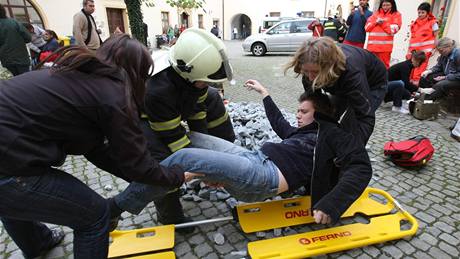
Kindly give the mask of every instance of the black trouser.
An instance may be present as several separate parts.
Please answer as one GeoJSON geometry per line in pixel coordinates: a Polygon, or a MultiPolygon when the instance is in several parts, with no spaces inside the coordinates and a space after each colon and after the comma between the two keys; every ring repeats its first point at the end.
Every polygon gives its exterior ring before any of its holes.
{"type": "Polygon", "coordinates": [[[439,81],[433,80],[438,76],[444,76],[444,74],[442,73],[432,73],[426,77],[422,77],[420,80],[419,86],[422,88],[433,88],[435,91],[428,96],[427,99],[431,99],[433,100],[440,99],[444,97],[448,94],[451,89],[458,88],[460,89],[460,81],[447,80],[447,79],[439,81]]]}
{"type": "Polygon", "coordinates": [[[30,71],[30,65],[26,65],[12,64],[1,64],[10,71],[13,75],[14,76],[16,76],[30,71]]]}

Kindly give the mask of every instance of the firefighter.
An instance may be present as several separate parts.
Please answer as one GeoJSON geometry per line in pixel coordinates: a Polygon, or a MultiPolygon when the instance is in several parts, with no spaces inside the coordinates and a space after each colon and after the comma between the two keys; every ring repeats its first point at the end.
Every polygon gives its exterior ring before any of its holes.
{"type": "Polygon", "coordinates": [[[345,35],[347,29],[345,25],[340,22],[339,21],[336,17],[328,17],[328,20],[324,22],[323,28],[324,26],[323,36],[327,36],[331,38],[335,41],[337,42],[339,41],[339,37],[345,35]]]}
{"type": "Polygon", "coordinates": [[[387,69],[389,68],[393,45],[393,39],[395,34],[400,30],[402,21],[401,20],[401,14],[397,10],[396,4],[394,0],[381,0],[378,10],[370,17],[369,17],[365,26],[365,31],[369,33],[367,45],[367,49],[381,59],[387,69]]]}
{"type": "MultiPolygon", "coordinates": [[[[154,74],[147,84],[144,107],[145,113],[141,126],[149,142],[149,150],[155,158],[161,161],[173,153],[183,148],[193,146],[187,135],[183,122],[187,123],[189,130],[212,135],[233,142],[235,138],[232,124],[222,100],[217,89],[209,87],[209,83],[221,83],[232,78],[232,71],[223,42],[210,33],[201,29],[189,28],[182,33],[175,44],[164,54],[154,58],[155,67],[154,74]]],[[[179,191],[170,193],[160,200],[146,196],[141,206],[137,196],[135,201],[130,201],[125,194],[130,193],[136,188],[129,187],[128,189],[113,198],[112,207],[112,222],[117,221],[117,217],[123,210],[137,215],[150,202],[154,199],[157,211],[158,221],[163,224],[174,224],[186,222],[188,218],[184,216],[179,199],[180,195],[179,191]]],[[[185,233],[193,229],[184,229],[185,233]]]]}

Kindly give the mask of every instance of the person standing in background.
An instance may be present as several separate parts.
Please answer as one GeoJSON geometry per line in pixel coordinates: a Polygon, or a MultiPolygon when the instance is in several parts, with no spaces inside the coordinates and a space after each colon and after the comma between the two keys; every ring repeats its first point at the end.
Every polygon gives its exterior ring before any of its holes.
{"type": "Polygon", "coordinates": [[[421,77],[422,72],[427,69],[429,59],[433,53],[436,47],[437,38],[439,27],[436,19],[431,12],[431,5],[425,2],[420,4],[418,8],[418,18],[412,22],[411,27],[411,34],[408,52],[406,56],[407,60],[411,58],[411,53],[416,50],[420,50],[425,52],[427,58],[418,68],[414,68],[413,72],[411,76],[411,81],[418,83],[421,77]]]}
{"type": "Polygon", "coordinates": [[[346,23],[348,26],[348,32],[343,43],[346,44],[362,48],[364,47],[366,36],[366,32],[364,28],[367,20],[372,14],[369,8],[368,0],[359,0],[359,6],[355,7],[351,12],[347,19],[346,23]]]}
{"type": "Polygon", "coordinates": [[[30,60],[26,45],[32,39],[30,34],[23,25],[15,20],[6,17],[6,11],[0,3],[0,61],[4,67],[8,69],[14,76],[30,71],[30,60]]]}
{"type": "Polygon", "coordinates": [[[308,26],[308,29],[312,31],[313,35],[313,37],[319,37],[323,36],[323,33],[324,29],[322,24],[321,23],[319,18],[316,18],[315,20],[311,22],[308,26]]]}
{"type": "Polygon", "coordinates": [[[365,31],[369,33],[367,45],[367,49],[378,57],[385,65],[387,69],[389,68],[393,46],[394,35],[400,30],[402,22],[401,19],[401,14],[397,10],[396,4],[394,0],[381,0],[378,10],[367,20],[365,27],[365,31]]]}
{"type": "Polygon", "coordinates": [[[76,44],[87,48],[90,50],[95,51],[100,47],[102,41],[99,35],[100,32],[97,30],[97,26],[95,20],[91,14],[95,12],[95,7],[94,0],[83,0],[83,9],[79,12],[74,15],[73,20],[73,35],[76,41],[76,44]]]}
{"type": "Polygon", "coordinates": [[[232,33],[233,31],[233,39],[236,40],[237,39],[238,29],[235,27],[234,26],[232,33]]]}

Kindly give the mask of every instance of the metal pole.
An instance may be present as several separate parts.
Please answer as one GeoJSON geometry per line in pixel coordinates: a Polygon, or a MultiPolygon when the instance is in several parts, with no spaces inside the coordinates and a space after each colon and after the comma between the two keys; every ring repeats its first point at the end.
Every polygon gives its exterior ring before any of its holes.
{"type": "Polygon", "coordinates": [[[234,220],[233,216],[228,216],[226,217],[219,218],[213,219],[204,220],[198,221],[190,222],[178,224],[175,225],[176,230],[177,229],[189,227],[196,226],[204,224],[216,223],[218,222],[234,220]]]}
{"type": "Polygon", "coordinates": [[[224,20],[225,15],[224,17],[225,12],[224,10],[225,0],[222,0],[222,25],[221,23],[222,29],[222,40],[225,40],[225,18],[224,20]]]}
{"type": "Polygon", "coordinates": [[[326,17],[327,13],[327,6],[328,0],[325,0],[325,4],[324,17],[326,17]]]}

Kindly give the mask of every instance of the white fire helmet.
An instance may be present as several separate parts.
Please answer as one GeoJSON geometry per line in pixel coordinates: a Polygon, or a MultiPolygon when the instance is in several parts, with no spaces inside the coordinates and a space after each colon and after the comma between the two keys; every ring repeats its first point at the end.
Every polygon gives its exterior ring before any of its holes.
{"type": "Polygon", "coordinates": [[[232,68],[229,62],[224,43],[213,34],[202,29],[194,28],[189,28],[182,32],[174,46],[172,46],[169,52],[169,60],[173,68],[184,78],[191,82],[200,81],[216,83],[227,81],[225,80],[231,81],[233,77],[233,73],[232,68]]]}

